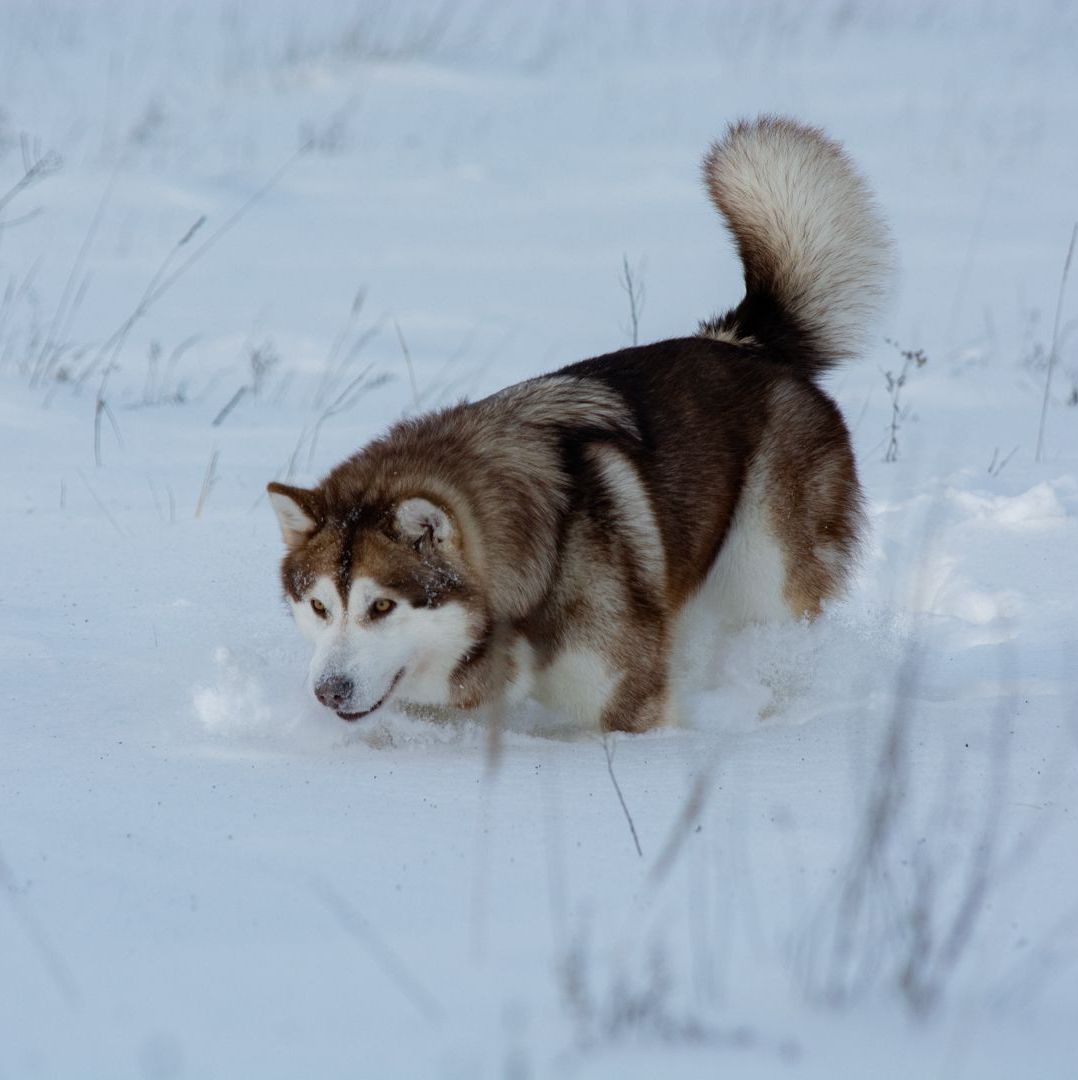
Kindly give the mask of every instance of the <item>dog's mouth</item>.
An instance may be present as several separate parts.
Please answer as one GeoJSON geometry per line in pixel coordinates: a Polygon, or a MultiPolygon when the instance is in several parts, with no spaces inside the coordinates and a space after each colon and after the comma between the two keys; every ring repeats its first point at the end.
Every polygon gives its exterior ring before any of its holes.
{"type": "Polygon", "coordinates": [[[385,705],[394,692],[406,671],[402,668],[393,679],[383,697],[368,709],[357,712],[351,712],[337,711],[338,718],[350,722],[357,721],[371,715],[385,705]]]}

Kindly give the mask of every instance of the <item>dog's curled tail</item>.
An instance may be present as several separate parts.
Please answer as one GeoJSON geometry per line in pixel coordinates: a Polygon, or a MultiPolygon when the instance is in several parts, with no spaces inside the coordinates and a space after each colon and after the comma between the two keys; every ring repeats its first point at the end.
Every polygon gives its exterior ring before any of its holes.
{"type": "Polygon", "coordinates": [[[815,376],[858,352],[887,295],[894,267],[890,236],[867,187],[840,146],[817,129],[783,118],[767,116],[734,124],[705,157],[702,171],[709,194],[734,236],[744,268],[746,294],[739,306],[722,317],[701,323],[700,334],[722,341],[761,346],[778,359],[788,360],[815,376]]]}

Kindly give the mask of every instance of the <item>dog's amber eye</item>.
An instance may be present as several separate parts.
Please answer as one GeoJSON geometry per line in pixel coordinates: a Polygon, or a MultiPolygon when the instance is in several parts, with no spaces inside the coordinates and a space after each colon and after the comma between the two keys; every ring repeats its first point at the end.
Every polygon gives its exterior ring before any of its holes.
{"type": "Polygon", "coordinates": [[[387,598],[380,598],[373,602],[370,608],[370,613],[372,617],[385,616],[395,608],[395,602],[387,598]]]}
{"type": "Polygon", "coordinates": [[[327,618],[328,613],[324,604],[317,599],[313,599],[310,601],[313,611],[321,618],[327,618]]]}

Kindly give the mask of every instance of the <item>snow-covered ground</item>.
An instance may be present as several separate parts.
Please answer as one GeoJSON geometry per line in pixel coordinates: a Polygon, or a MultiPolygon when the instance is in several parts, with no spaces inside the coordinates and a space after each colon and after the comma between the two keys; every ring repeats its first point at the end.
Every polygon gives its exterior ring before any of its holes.
{"type": "Polygon", "coordinates": [[[0,1077],[713,1077],[1076,1077],[1078,1062],[1078,268],[1065,297],[1040,461],[1035,451],[1061,277],[1078,201],[1078,10],[1062,3],[701,3],[333,4],[5,0],[0,18],[0,1077]],[[501,765],[489,772],[483,728],[389,715],[347,730],[303,689],[307,657],[278,594],[279,533],[262,491],[268,479],[312,480],[397,417],[629,343],[623,258],[645,290],[641,337],[677,336],[739,296],[739,267],[698,184],[697,159],[731,118],[783,111],[825,126],[863,167],[893,227],[903,267],[900,291],[871,353],[831,382],[854,431],[875,530],[854,595],[813,627],[759,628],[721,646],[699,641],[681,729],[604,742],[529,711],[513,717],[501,765]],[[898,401],[897,461],[886,462],[894,404],[886,382],[916,350],[898,401]]]}

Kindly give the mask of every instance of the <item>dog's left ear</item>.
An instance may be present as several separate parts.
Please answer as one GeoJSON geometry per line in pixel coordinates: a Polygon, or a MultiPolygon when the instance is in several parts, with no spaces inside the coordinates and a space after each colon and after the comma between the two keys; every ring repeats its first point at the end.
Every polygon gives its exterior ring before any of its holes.
{"type": "Polygon", "coordinates": [[[452,520],[447,512],[425,498],[417,497],[405,500],[397,507],[394,520],[396,528],[402,539],[419,549],[453,544],[456,538],[456,530],[452,520]]]}
{"type": "Polygon", "coordinates": [[[297,548],[321,526],[324,516],[324,511],[321,495],[316,491],[271,482],[266,486],[270,501],[276,513],[283,538],[288,548],[297,548]]]}

